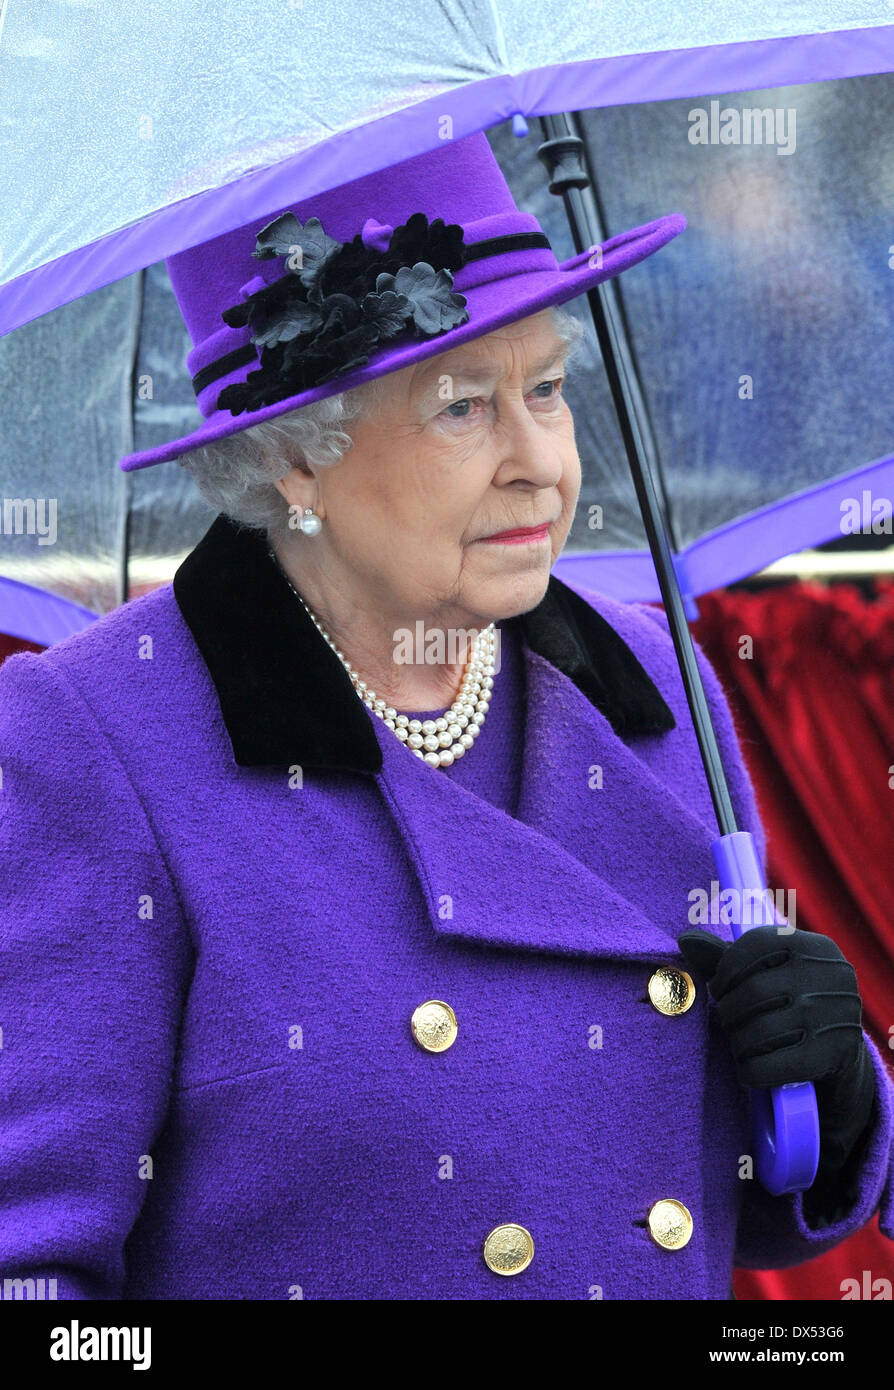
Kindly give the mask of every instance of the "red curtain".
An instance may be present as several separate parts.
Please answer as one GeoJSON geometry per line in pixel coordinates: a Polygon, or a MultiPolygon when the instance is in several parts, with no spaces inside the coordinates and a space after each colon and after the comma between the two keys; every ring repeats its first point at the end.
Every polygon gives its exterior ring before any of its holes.
{"type": "MultiPolygon", "coordinates": [[[[894,879],[894,581],[880,579],[870,582],[867,594],[854,584],[791,583],[754,592],[721,589],[699,599],[700,618],[691,626],[728,694],[768,836],[768,886],[795,890],[796,926],[832,936],[855,967],[864,1004],[864,1026],[894,1065],[894,914],[890,900],[894,879]]],[[[894,1244],[879,1233],[877,1219],[828,1254],[786,1271],[735,1271],[735,1295],[743,1299],[841,1299],[841,1282],[870,1270],[873,1278],[894,1279],[894,1244]]]]}
{"type": "Polygon", "coordinates": [[[8,656],[16,652],[27,651],[39,652],[43,650],[42,646],[21,639],[10,637],[0,632],[0,664],[8,656]]]}

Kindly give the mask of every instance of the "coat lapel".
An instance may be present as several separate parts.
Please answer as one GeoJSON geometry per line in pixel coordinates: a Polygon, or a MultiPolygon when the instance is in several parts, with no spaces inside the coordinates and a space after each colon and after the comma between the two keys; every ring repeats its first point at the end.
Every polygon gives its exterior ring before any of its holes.
{"type": "Polygon", "coordinates": [[[174,594],[214,683],[236,763],[241,766],[297,765],[373,776],[411,859],[435,934],[487,945],[621,958],[664,958],[677,953],[676,937],[687,923],[688,892],[711,881],[713,824],[701,821],[680,798],[698,799],[710,816],[699,768],[682,748],[676,790],[649,769],[649,751],[681,737],[672,711],[630,647],[602,614],[553,576],[541,604],[518,619],[526,668],[527,703],[518,816],[514,819],[411,755],[384,725],[362,708],[340,663],[322,641],[269,552],[265,537],[220,516],[176,572],[174,594]]]}
{"type": "Polygon", "coordinates": [[[436,934],[486,945],[616,958],[666,960],[679,954],[675,937],[687,927],[688,894],[693,886],[708,886],[711,876],[710,831],[615,733],[608,721],[567,676],[525,645],[528,696],[518,817],[513,818],[414,757],[376,720],[383,761],[377,780],[384,800],[407,847],[436,934]],[[602,790],[590,787],[592,767],[602,767],[602,790]],[[657,871],[661,874],[660,894],[655,892],[657,871]]]}

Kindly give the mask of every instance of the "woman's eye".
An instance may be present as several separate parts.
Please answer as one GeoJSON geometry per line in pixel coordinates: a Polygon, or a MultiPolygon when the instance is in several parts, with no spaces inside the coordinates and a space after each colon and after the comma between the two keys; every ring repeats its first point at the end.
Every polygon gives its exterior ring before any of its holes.
{"type": "MultiPolygon", "coordinates": [[[[448,405],[442,413],[453,419],[462,420],[470,418],[474,407],[482,404],[481,398],[461,398],[448,405]]],[[[536,400],[551,400],[559,396],[564,378],[560,377],[539,383],[531,394],[536,400]]]]}
{"type": "Polygon", "coordinates": [[[450,404],[446,409],[444,413],[455,419],[461,419],[468,418],[470,411],[460,408],[473,406],[474,402],[471,398],[463,398],[450,404]]]}
{"type": "Polygon", "coordinates": [[[560,394],[560,389],[564,378],[557,378],[540,383],[534,390],[533,394],[538,395],[538,399],[549,399],[560,394]],[[543,388],[548,388],[544,393],[543,388]]]}

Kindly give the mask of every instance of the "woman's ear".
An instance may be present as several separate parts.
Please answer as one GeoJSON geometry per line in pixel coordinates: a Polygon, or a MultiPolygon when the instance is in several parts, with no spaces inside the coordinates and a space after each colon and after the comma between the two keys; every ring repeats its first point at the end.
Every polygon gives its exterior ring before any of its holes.
{"type": "Polygon", "coordinates": [[[284,476],[275,480],[275,486],[289,505],[304,508],[314,506],[318,491],[313,473],[304,461],[300,460],[294,463],[284,476]]]}

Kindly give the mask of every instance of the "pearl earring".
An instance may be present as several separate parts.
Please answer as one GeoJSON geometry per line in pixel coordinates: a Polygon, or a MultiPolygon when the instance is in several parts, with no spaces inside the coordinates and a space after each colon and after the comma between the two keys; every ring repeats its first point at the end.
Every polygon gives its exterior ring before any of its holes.
{"type": "Polygon", "coordinates": [[[320,517],[316,515],[312,508],[305,508],[305,514],[300,520],[299,525],[301,532],[308,536],[314,536],[318,535],[322,528],[322,521],[320,517]]]}

